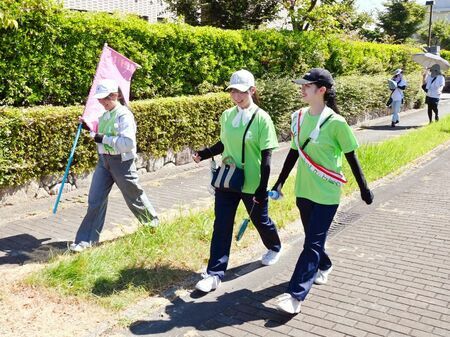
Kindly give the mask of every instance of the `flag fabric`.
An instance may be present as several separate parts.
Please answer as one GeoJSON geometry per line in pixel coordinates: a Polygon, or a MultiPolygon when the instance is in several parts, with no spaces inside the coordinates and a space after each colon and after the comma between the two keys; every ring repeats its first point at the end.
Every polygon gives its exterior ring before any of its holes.
{"type": "Polygon", "coordinates": [[[98,125],[98,120],[101,114],[104,110],[103,106],[93,96],[98,82],[104,79],[111,79],[117,82],[127,104],[129,102],[130,86],[132,76],[136,69],[140,66],[126,57],[116,51],[106,44],[103,48],[96,72],[83,113],[82,117],[88,125],[93,131],[97,131],[98,125]]]}

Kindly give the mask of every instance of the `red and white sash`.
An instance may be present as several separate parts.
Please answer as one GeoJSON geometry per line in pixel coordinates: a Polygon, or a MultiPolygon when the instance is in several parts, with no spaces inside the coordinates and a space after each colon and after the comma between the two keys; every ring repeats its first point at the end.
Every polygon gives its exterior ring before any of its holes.
{"type": "MultiPolygon", "coordinates": [[[[293,114],[292,121],[292,131],[295,143],[298,149],[299,155],[304,162],[307,166],[309,170],[323,179],[327,181],[340,187],[347,182],[347,181],[343,175],[330,170],[314,162],[301,148],[299,139],[300,135],[301,127],[304,117],[301,109],[293,114]]],[[[310,136],[311,140],[317,140],[320,130],[320,126],[323,121],[332,113],[331,109],[326,107],[319,118],[316,128],[311,132],[310,136]]]]}

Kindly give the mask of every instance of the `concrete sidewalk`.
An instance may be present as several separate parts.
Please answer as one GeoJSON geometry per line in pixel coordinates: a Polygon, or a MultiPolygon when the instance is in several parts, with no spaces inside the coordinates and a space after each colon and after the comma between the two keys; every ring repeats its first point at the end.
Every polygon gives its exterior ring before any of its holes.
{"type": "MultiPolygon", "coordinates": [[[[301,313],[294,316],[281,313],[275,309],[276,297],[283,293],[291,276],[303,243],[303,236],[300,223],[292,240],[283,241],[284,252],[279,262],[274,266],[262,267],[258,259],[240,267],[228,270],[224,281],[217,290],[208,294],[193,291],[184,296],[173,299],[170,304],[147,314],[141,314],[139,320],[134,320],[128,329],[107,329],[101,336],[127,337],[134,336],[299,336],[390,336],[450,336],[450,267],[448,263],[450,254],[450,142],[437,148],[399,176],[392,176],[378,181],[374,189],[375,203],[367,207],[358,197],[348,198],[341,208],[330,232],[327,248],[335,266],[327,285],[314,286],[302,307],[301,313]]],[[[145,300],[133,310],[140,311],[146,308],[145,300]]]]}
{"type": "Polygon", "coordinates": [[[301,313],[294,316],[281,313],[275,309],[276,298],[285,291],[302,246],[303,238],[299,224],[296,239],[284,245],[284,252],[279,262],[272,267],[262,267],[258,260],[228,271],[225,280],[217,290],[206,295],[195,291],[183,297],[177,297],[168,305],[147,315],[142,319],[133,321],[128,329],[111,329],[104,332],[102,336],[280,336],[390,336],[450,336],[450,267],[448,263],[450,252],[450,207],[450,142],[430,153],[422,163],[401,176],[384,179],[375,189],[375,202],[370,207],[355,199],[340,209],[340,219],[334,225],[327,247],[334,264],[334,269],[326,285],[314,286],[302,307],[301,313]]]}
{"type": "MultiPolygon", "coordinates": [[[[76,191],[64,193],[57,214],[53,215],[51,210],[55,201],[54,197],[28,201],[21,203],[0,207],[0,269],[6,266],[47,260],[51,251],[66,250],[68,241],[73,240],[76,232],[87,209],[87,200],[88,188],[83,188],[76,191]]],[[[198,165],[194,163],[162,170],[141,176],[141,183],[158,212],[164,215],[177,214],[182,210],[197,207],[202,207],[213,202],[211,195],[207,191],[209,180],[209,165],[206,161],[198,165]]],[[[391,129],[389,116],[369,121],[355,127],[356,135],[361,143],[376,142],[394,137],[426,124],[428,119],[424,109],[402,112],[399,126],[391,129]]],[[[101,236],[102,240],[114,238],[133,231],[137,227],[137,222],[127,207],[118,189],[114,186],[109,197],[108,209],[105,226],[101,236]]],[[[274,152],[272,162],[272,174],[277,175],[281,169],[284,159],[289,148],[289,144],[283,143],[278,151],[274,152]]],[[[450,115],[450,95],[446,95],[440,105],[440,116],[450,115]]]]}

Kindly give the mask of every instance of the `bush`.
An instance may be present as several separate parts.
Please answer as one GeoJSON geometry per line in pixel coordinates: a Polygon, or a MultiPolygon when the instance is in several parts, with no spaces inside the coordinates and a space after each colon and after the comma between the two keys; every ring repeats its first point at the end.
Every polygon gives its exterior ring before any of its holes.
{"type": "MultiPolygon", "coordinates": [[[[45,106],[25,109],[17,108],[0,108],[0,187],[18,186],[32,179],[55,174],[62,175],[65,167],[77,126],[78,117],[82,112],[82,106],[64,107],[45,106]]],[[[187,146],[195,149],[218,141],[220,113],[232,105],[228,93],[206,94],[208,95],[135,101],[131,103],[138,126],[138,151],[146,157],[160,157],[166,155],[168,148],[177,151],[187,146]]],[[[389,94],[386,81],[391,75],[340,76],[336,81],[338,100],[342,115],[352,122],[366,117],[369,112],[380,115],[386,113],[385,103],[389,94]]],[[[278,134],[286,139],[289,135],[289,126],[291,113],[305,104],[300,101],[299,87],[293,84],[291,80],[271,77],[259,81],[258,86],[261,97],[261,105],[273,118],[278,134]]],[[[83,131],[73,160],[72,173],[79,174],[87,172],[95,165],[97,156],[94,141],[83,131]]],[[[424,95],[420,88],[421,78],[420,73],[406,74],[409,85],[406,91],[406,105],[410,107],[422,103],[424,95]]]]}
{"type": "MultiPolygon", "coordinates": [[[[327,67],[335,76],[359,73],[373,74],[401,67],[409,71],[418,66],[410,60],[409,55],[417,51],[407,46],[395,46],[349,41],[337,36],[326,37],[314,32],[242,31],[223,30],[210,27],[193,27],[183,24],[150,24],[136,17],[115,14],[67,12],[58,7],[44,6],[35,10],[22,11],[18,16],[19,28],[12,30],[0,29],[0,74],[0,105],[29,106],[41,104],[68,105],[83,103],[89,90],[101,50],[105,42],[142,66],[135,74],[132,86],[132,99],[143,99],[202,93],[209,89],[215,91],[223,88],[232,72],[243,67],[253,72],[258,79],[265,76],[288,77],[298,76],[313,67],[327,67]]],[[[24,3],[32,0],[8,0],[8,3],[24,3]]]]}

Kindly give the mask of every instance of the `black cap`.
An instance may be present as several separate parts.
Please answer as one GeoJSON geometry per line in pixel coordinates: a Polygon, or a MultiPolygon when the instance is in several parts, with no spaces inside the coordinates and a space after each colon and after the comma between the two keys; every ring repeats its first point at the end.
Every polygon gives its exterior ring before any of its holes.
{"type": "Polygon", "coordinates": [[[298,79],[293,81],[294,83],[299,84],[303,84],[316,83],[320,85],[320,86],[324,86],[328,88],[331,88],[334,84],[334,82],[331,74],[328,70],[321,68],[313,68],[302,77],[302,79],[298,79]]]}

